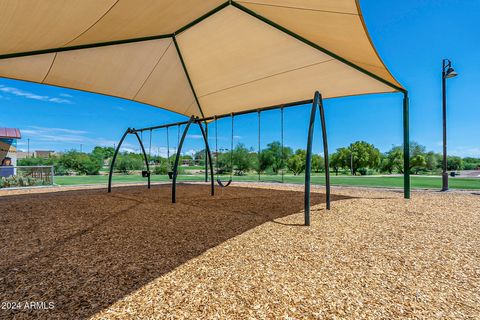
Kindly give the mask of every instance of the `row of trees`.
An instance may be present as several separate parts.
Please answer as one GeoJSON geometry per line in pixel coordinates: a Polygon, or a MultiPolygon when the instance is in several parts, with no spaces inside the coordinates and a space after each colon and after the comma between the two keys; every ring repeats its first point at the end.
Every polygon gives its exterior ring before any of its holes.
{"type": "MultiPolygon", "coordinates": [[[[382,153],[371,144],[363,141],[358,141],[345,148],[339,148],[336,152],[331,155],[330,166],[337,174],[341,170],[350,170],[352,174],[368,174],[369,170],[379,173],[404,173],[404,157],[403,146],[395,146],[385,153],[382,153]]],[[[437,173],[441,171],[443,167],[443,158],[441,154],[426,150],[426,147],[414,142],[410,143],[410,172],[414,174],[425,173],[437,173]]],[[[474,170],[480,168],[480,159],[471,157],[463,158],[456,156],[449,156],[447,159],[447,168],[449,171],[464,170],[474,170]]]]}
{"type": "MultiPolygon", "coordinates": [[[[239,143],[232,151],[223,152],[213,155],[214,159],[214,164],[216,168],[220,173],[233,171],[234,175],[244,175],[251,171],[270,174],[278,174],[285,170],[297,175],[301,173],[305,170],[306,156],[306,151],[301,149],[294,151],[289,147],[282,147],[280,142],[274,141],[263,150],[259,154],[252,149],[248,149],[244,144],[239,143]]],[[[319,172],[325,170],[323,158],[319,155],[313,155],[312,160],[312,167],[315,172],[319,172]]],[[[200,163],[204,164],[203,160],[205,152],[202,150],[195,156],[201,159],[200,163]]]]}
{"type": "MultiPolygon", "coordinates": [[[[250,172],[273,174],[284,172],[298,175],[304,172],[306,164],[306,151],[301,149],[294,151],[289,147],[282,147],[280,142],[275,141],[267,145],[259,154],[243,144],[238,144],[232,152],[228,151],[213,154],[216,171],[223,173],[232,172],[236,175],[244,175],[250,172]]],[[[395,146],[383,154],[375,146],[364,141],[357,141],[346,147],[340,148],[330,155],[330,169],[337,173],[363,175],[378,173],[404,173],[403,146],[395,146]]],[[[95,175],[99,173],[103,166],[109,165],[114,153],[114,149],[110,147],[102,147],[96,146],[91,153],[83,153],[72,151],[48,158],[30,158],[18,160],[18,165],[54,165],[56,175],[75,174],[95,175]]],[[[441,171],[443,160],[440,154],[429,151],[422,145],[412,142],[410,146],[410,171],[415,174],[424,173],[437,173],[441,171]]],[[[126,173],[144,168],[143,154],[124,152],[119,154],[115,167],[116,171],[126,173]]],[[[480,158],[463,158],[452,156],[447,161],[448,170],[471,170],[480,168],[480,158]]],[[[154,174],[166,174],[171,170],[176,155],[174,154],[168,159],[157,155],[148,158],[154,174]]],[[[202,150],[193,155],[181,155],[181,164],[204,166],[205,151],[202,150]]],[[[323,172],[325,168],[323,156],[318,155],[312,155],[312,172],[323,172]]]]}
{"type": "Polygon", "coordinates": [[[32,166],[53,165],[55,174],[58,175],[77,174],[86,175],[97,175],[104,164],[104,158],[101,156],[93,152],[89,154],[75,151],[70,151],[57,156],[53,156],[46,158],[38,158],[32,157],[18,160],[17,165],[22,166],[32,166]]]}

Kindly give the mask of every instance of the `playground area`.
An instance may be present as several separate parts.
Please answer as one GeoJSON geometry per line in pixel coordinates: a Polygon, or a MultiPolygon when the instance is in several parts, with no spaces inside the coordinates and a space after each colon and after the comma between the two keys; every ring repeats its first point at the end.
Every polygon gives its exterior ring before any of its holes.
{"type": "Polygon", "coordinates": [[[145,186],[115,187],[111,193],[92,187],[61,192],[45,192],[49,189],[10,190],[18,194],[0,196],[1,242],[0,301],[36,301],[53,302],[54,308],[47,310],[0,310],[1,319],[53,319],[218,318],[227,319],[250,318],[341,318],[345,319],[374,318],[476,318],[480,312],[480,237],[480,195],[475,192],[413,192],[411,200],[404,200],[401,191],[333,187],[332,210],[325,211],[323,188],[312,188],[312,219],[310,228],[303,226],[303,188],[299,186],[237,183],[228,188],[217,188],[215,197],[209,196],[209,186],[200,182],[178,185],[176,205],[170,202],[170,185],[153,185],[149,191],[145,186]]]}

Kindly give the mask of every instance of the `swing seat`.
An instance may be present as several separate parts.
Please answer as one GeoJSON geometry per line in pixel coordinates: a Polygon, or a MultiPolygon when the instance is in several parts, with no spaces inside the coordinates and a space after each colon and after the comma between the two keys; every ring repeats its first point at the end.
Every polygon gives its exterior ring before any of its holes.
{"type": "Polygon", "coordinates": [[[142,172],[142,177],[145,178],[150,177],[150,171],[144,170],[142,172]]]}
{"type": "Polygon", "coordinates": [[[174,172],[173,171],[169,171],[168,173],[169,179],[173,179],[174,172]]]}
{"type": "Polygon", "coordinates": [[[217,179],[217,183],[222,187],[227,187],[232,183],[232,179],[229,180],[225,183],[224,183],[219,179],[217,179]]]}

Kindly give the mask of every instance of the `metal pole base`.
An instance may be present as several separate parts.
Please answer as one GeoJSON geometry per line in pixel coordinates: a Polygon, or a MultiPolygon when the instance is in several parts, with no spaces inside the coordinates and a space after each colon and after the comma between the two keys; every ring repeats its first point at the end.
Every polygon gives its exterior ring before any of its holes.
{"type": "Polygon", "coordinates": [[[447,191],[449,190],[448,179],[448,174],[449,173],[445,172],[443,173],[442,174],[442,187],[441,191],[447,191]]]}

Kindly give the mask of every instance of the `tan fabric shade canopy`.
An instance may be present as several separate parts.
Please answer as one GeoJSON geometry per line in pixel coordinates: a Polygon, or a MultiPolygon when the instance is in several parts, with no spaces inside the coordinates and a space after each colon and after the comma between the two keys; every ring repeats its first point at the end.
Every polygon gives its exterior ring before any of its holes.
{"type": "Polygon", "coordinates": [[[185,115],[205,116],[250,110],[267,106],[310,99],[316,89],[326,98],[375,93],[405,91],[385,67],[371,42],[362,17],[358,1],[349,0],[247,0],[226,2],[219,0],[78,0],[27,1],[0,0],[0,77],[17,79],[115,96],[156,106],[185,115]]]}

